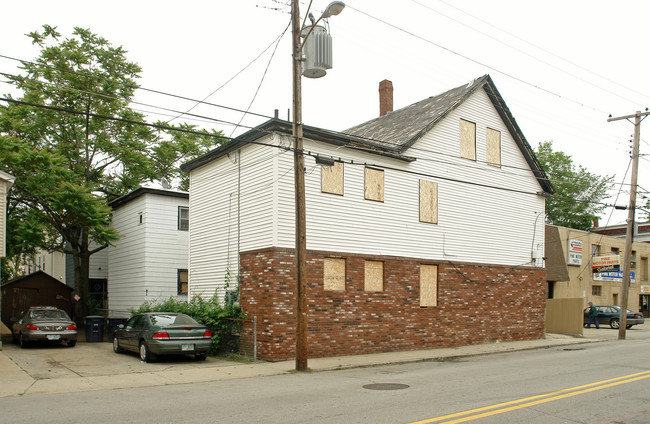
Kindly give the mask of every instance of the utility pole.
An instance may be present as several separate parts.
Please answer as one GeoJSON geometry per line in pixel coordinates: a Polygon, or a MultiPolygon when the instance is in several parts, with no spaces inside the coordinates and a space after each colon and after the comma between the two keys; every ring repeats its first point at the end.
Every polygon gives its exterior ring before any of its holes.
{"type": "Polygon", "coordinates": [[[307,371],[307,341],[306,314],[307,310],[306,293],[306,213],[303,143],[301,75],[302,48],[300,39],[301,33],[301,27],[298,0],[292,0],[292,30],[293,50],[292,59],[293,81],[293,123],[292,127],[294,142],[295,215],[296,287],[296,371],[307,371]]]}
{"type": "Polygon", "coordinates": [[[641,118],[650,114],[650,112],[643,112],[638,111],[633,115],[607,119],[610,122],[624,119],[628,120],[634,117],[634,134],[632,156],[632,163],[631,186],[628,213],[626,239],[623,268],[623,276],[622,280],[618,339],[623,341],[626,337],[627,315],[627,309],[630,280],[631,256],[632,248],[635,218],[638,172],[641,118]]]}

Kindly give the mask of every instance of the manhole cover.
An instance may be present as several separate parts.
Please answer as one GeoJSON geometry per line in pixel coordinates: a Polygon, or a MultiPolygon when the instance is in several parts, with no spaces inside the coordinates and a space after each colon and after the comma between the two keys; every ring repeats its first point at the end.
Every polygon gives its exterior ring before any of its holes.
{"type": "Polygon", "coordinates": [[[409,388],[409,385],[404,384],[392,383],[377,383],[373,384],[368,384],[363,386],[363,388],[373,390],[399,390],[409,388]]]}

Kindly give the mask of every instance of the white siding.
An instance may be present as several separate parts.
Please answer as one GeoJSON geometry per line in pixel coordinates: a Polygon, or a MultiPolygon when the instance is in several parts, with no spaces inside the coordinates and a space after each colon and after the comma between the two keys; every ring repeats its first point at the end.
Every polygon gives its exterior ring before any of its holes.
{"type": "MultiPolygon", "coordinates": [[[[541,189],[511,136],[483,90],[479,90],[405,153],[419,159],[409,164],[403,162],[332,147],[324,143],[311,143],[306,148],[359,164],[345,164],[345,193],[343,197],[320,192],[320,170],[306,174],[307,218],[307,249],[330,250],[372,255],[393,255],[439,260],[518,265],[531,262],[531,247],[542,248],[544,240],[544,200],[541,196],[501,190],[489,187],[501,187],[534,194],[541,189]],[[363,201],[363,163],[414,172],[410,173],[386,169],[384,202],[363,201]],[[438,224],[419,222],[418,179],[438,182],[438,224]],[[461,118],[477,123],[477,161],[460,158],[459,122],[461,118]],[[486,127],[502,131],[502,169],[486,165],[486,127]],[[436,177],[465,181],[476,184],[452,181],[436,177]]],[[[278,219],[279,225],[293,226],[289,213],[278,219]]],[[[307,170],[314,161],[307,159],[307,170]]]]}
{"type": "Polygon", "coordinates": [[[190,238],[189,263],[190,297],[197,295],[209,298],[216,293],[223,299],[227,273],[231,275],[233,285],[238,274],[239,260],[237,252],[278,245],[278,235],[274,220],[278,215],[278,180],[294,179],[290,168],[286,175],[278,175],[278,158],[292,155],[277,148],[251,145],[242,151],[241,156],[234,152],[191,172],[190,219],[190,238]],[[241,187],[241,194],[238,198],[238,187],[241,187]],[[241,184],[237,183],[241,174],[241,184]]]}
{"type": "Polygon", "coordinates": [[[177,269],[187,269],[188,232],[178,230],[177,220],[178,216],[178,206],[188,206],[188,199],[148,193],[140,196],[117,208],[114,213],[112,225],[123,237],[108,248],[109,264],[108,289],[109,313],[117,316],[127,314],[130,308],[137,308],[145,301],[156,302],[165,300],[171,297],[177,297],[177,269]],[[143,215],[143,224],[139,223],[139,213],[143,215]]]}
{"type": "MultiPolygon", "coordinates": [[[[320,168],[311,156],[306,156],[307,248],[313,250],[411,257],[427,259],[493,264],[520,265],[531,263],[531,249],[544,249],[544,197],[534,194],[542,190],[504,124],[483,90],[478,91],[448,115],[405,153],[418,159],[411,163],[305,139],[305,150],[342,159],[344,163],[344,196],[321,192],[320,168]],[[438,182],[438,224],[419,222],[419,179],[438,182]],[[365,164],[385,170],[384,202],[364,200],[364,168],[365,164]],[[460,118],[476,123],[476,161],[460,158],[460,118]],[[487,165],[486,131],[488,127],[501,132],[501,168],[487,165]]],[[[270,247],[294,248],[294,192],[293,155],[276,148],[252,145],[242,148],[240,161],[232,153],[191,171],[190,220],[190,295],[212,296],[217,291],[221,297],[227,269],[233,277],[237,275],[238,252],[270,247]],[[241,211],[237,214],[238,175],[241,175],[241,211]]],[[[280,142],[276,138],[268,137],[260,141],[265,143],[280,142]]]]}

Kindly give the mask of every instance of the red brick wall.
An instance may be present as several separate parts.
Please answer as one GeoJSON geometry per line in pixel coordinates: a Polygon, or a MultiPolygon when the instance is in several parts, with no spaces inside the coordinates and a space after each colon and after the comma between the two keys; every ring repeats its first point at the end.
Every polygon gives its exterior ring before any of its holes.
{"type": "MultiPolygon", "coordinates": [[[[492,342],[537,339],[544,337],[546,286],[545,269],[541,268],[426,261],[413,258],[370,256],[342,253],[307,251],[308,358],[449,347],[492,342]],[[419,308],[419,264],[438,264],[438,307],[419,308]],[[323,286],[323,257],[346,258],[346,291],[324,291],[323,286]],[[380,292],[364,292],[364,260],[384,261],[384,290],[380,292]]],[[[295,358],[295,338],[294,261],[293,250],[271,248],[241,253],[241,308],[250,318],[258,316],[258,358],[275,362],[295,358]]]]}

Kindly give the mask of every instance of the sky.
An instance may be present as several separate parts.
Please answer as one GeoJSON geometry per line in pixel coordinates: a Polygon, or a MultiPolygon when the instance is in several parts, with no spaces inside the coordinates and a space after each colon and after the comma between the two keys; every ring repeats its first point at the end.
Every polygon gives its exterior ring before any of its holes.
{"type": "MultiPolygon", "coordinates": [[[[333,41],[333,67],[323,79],[302,78],[304,124],[340,131],[379,116],[378,83],[384,79],[393,81],[395,110],[490,74],[529,143],[535,148],[542,141],[552,141],[554,149],[566,153],[593,174],[613,176],[617,184],[608,203],[626,206],[629,201],[631,139],[635,126],[626,120],[607,122],[608,116],[627,116],[650,107],[650,58],[645,41],[650,2],[642,0],[616,2],[597,0],[527,2],[512,0],[348,0],[342,13],[327,20],[333,41]]],[[[41,29],[44,24],[55,26],[67,37],[75,26],[86,28],[128,51],[127,58],[142,67],[140,86],[173,96],[138,90],[133,108],[145,112],[150,120],[169,120],[222,130],[225,136],[235,136],[273,116],[276,108],[281,119],[288,119],[292,103],[290,6],[288,0],[186,1],[115,0],[110,2],[32,0],[2,4],[4,18],[0,30],[0,55],[30,61],[40,53],[24,34],[41,29]],[[179,112],[189,110],[202,118],[185,116],[177,119],[179,112]],[[212,103],[199,104],[179,97],[212,103]]],[[[646,203],[641,195],[650,195],[650,155],[639,158],[639,203],[646,203]]],[[[627,212],[606,210],[600,220],[600,225],[625,223],[627,212]]],[[[330,1],[300,2],[301,17],[309,10],[318,18],[330,1]]],[[[650,120],[641,125],[641,155],[650,152],[650,120]]],[[[18,61],[0,57],[0,73],[16,73],[18,61]]],[[[16,92],[0,77],[0,93],[16,92]]]]}

